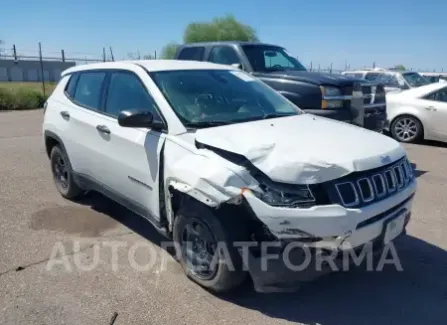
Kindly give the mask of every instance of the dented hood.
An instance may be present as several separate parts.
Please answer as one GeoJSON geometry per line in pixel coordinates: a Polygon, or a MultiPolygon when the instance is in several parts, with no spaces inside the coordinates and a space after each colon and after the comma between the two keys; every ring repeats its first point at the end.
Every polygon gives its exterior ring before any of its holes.
{"type": "Polygon", "coordinates": [[[223,153],[218,149],[244,156],[257,168],[274,181],[295,184],[307,184],[320,183],[341,177],[355,171],[367,170],[388,164],[402,157],[406,154],[402,146],[394,140],[384,135],[345,123],[309,114],[303,114],[295,116],[263,120],[202,129],[197,130],[195,140],[218,154],[223,153]]]}

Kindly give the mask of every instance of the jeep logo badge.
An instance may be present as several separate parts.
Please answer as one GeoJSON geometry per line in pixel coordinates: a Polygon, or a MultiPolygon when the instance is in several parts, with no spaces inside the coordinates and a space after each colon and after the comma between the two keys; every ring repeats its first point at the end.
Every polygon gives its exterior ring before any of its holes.
{"type": "Polygon", "coordinates": [[[391,158],[387,155],[385,156],[381,156],[380,158],[382,163],[385,164],[391,163],[391,158]]]}

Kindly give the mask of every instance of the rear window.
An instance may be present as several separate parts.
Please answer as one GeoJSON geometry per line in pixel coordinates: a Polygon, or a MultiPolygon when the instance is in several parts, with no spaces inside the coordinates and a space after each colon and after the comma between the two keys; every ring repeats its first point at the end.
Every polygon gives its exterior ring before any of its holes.
{"type": "Polygon", "coordinates": [[[83,72],[79,74],[79,78],[77,82],[76,87],[73,98],[79,105],[96,110],[100,110],[100,103],[102,86],[105,78],[106,74],[105,72],[95,71],[90,72],[83,72]]]}
{"type": "Polygon", "coordinates": [[[69,80],[66,86],[65,91],[67,95],[71,98],[73,98],[76,87],[77,82],[79,77],[79,74],[75,73],[71,75],[69,80]]]}
{"type": "Polygon", "coordinates": [[[363,73],[344,73],[343,75],[348,77],[360,79],[363,79],[363,73]]]}
{"type": "Polygon", "coordinates": [[[377,73],[374,73],[368,72],[365,77],[366,80],[368,80],[372,81],[378,79],[379,76],[380,78],[381,74],[377,73]]]}
{"type": "Polygon", "coordinates": [[[205,48],[203,47],[188,47],[182,49],[179,54],[178,57],[179,60],[187,60],[198,61],[202,61],[205,48]]]}

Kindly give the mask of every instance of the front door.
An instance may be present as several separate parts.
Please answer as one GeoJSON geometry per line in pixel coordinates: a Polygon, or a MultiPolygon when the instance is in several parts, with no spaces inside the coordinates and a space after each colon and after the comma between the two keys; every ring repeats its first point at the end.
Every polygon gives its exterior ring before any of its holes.
{"type": "Polygon", "coordinates": [[[153,114],[155,120],[161,118],[156,108],[155,102],[147,90],[137,73],[126,71],[114,71],[110,73],[104,104],[104,113],[102,121],[98,125],[98,135],[102,140],[102,145],[99,150],[100,168],[99,179],[105,188],[120,199],[126,200],[123,203],[139,214],[159,220],[159,186],[160,154],[165,138],[165,134],[150,129],[121,127],[118,123],[117,118],[121,111],[133,109],[142,110],[150,110],[153,114]]]}

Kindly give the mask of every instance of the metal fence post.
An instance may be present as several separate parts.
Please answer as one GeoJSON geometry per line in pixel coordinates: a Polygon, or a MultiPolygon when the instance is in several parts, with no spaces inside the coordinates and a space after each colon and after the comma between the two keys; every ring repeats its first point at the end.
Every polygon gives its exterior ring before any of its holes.
{"type": "Polygon", "coordinates": [[[62,62],[65,62],[65,53],[63,49],[61,50],[62,62]]]}
{"type": "Polygon", "coordinates": [[[13,51],[14,61],[17,62],[17,56],[16,47],[14,43],[13,46],[13,51]]]}
{"type": "Polygon", "coordinates": [[[43,94],[45,98],[46,96],[45,83],[45,79],[43,65],[42,51],[41,44],[39,41],[39,57],[41,70],[42,82],[43,94]]]}

